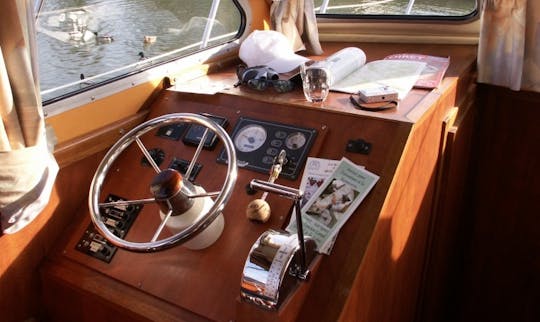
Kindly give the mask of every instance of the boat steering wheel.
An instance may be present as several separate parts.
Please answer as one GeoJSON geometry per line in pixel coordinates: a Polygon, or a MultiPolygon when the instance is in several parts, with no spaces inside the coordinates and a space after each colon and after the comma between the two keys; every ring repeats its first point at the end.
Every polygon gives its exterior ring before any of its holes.
{"type": "Polygon", "coordinates": [[[89,210],[92,221],[99,233],[115,246],[132,251],[141,252],[152,252],[168,248],[186,242],[200,233],[211,224],[220,214],[231,195],[237,176],[237,161],[234,146],[230,137],[223,128],[208,118],[201,115],[188,113],[174,113],[155,118],[138,125],[127,133],[114,144],[104,157],[97,169],[92,181],[89,193],[89,210]],[[179,122],[195,123],[206,127],[204,135],[201,139],[194,156],[184,176],[172,169],[160,170],[141,141],[139,137],[159,126],[179,122]],[[155,198],[148,199],[120,201],[105,203],[99,203],[103,183],[112,164],[125,149],[135,141],[148,161],[157,173],[150,186],[155,198]],[[109,230],[102,219],[100,208],[148,203],[154,202],[159,205],[164,218],[150,241],[146,242],[134,242],[118,237],[109,230]],[[226,177],[220,191],[202,194],[193,188],[193,184],[187,179],[203,147],[209,131],[213,132],[222,140],[228,157],[226,177]],[[209,196],[216,196],[211,207],[204,215],[200,215],[193,223],[166,238],[158,239],[162,229],[171,215],[180,214],[187,210],[196,198],[203,198],[209,196]]]}

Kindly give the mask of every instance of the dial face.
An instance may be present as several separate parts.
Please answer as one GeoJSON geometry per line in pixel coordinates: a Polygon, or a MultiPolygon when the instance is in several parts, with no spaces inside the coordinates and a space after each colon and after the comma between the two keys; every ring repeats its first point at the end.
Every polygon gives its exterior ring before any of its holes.
{"type": "Polygon", "coordinates": [[[239,131],[234,140],[234,144],[238,151],[243,152],[251,152],[256,150],[262,146],[266,140],[267,136],[267,132],[263,127],[259,125],[252,124],[246,126],[239,131]]]}
{"type": "Polygon", "coordinates": [[[300,148],[304,146],[307,140],[305,135],[303,133],[299,132],[296,132],[289,134],[286,139],[285,142],[286,147],[291,150],[295,150],[300,148]]]}

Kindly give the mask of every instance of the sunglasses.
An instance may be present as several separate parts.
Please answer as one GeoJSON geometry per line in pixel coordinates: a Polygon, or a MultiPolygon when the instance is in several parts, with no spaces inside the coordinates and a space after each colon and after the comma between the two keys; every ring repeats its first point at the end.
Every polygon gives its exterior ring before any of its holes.
{"type": "Polygon", "coordinates": [[[267,66],[260,66],[248,67],[244,65],[238,65],[236,73],[237,73],[238,81],[234,86],[236,87],[240,85],[246,85],[251,88],[259,91],[263,91],[272,86],[276,92],[280,93],[291,92],[294,88],[294,83],[289,80],[280,80],[279,75],[275,70],[267,66]]]}

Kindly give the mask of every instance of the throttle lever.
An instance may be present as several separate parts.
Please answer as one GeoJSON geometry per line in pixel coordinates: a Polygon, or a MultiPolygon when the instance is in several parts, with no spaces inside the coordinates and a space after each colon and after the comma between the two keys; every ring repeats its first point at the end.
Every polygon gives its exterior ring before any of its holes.
{"type": "MultiPolygon", "coordinates": [[[[268,191],[265,191],[260,198],[252,200],[248,205],[246,211],[246,215],[248,219],[265,223],[269,218],[271,214],[271,210],[269,205],[266,199],[268,195],[268,191]]],[[[281,150],[279,154],[274,158],[274,162],[269,172],[269,177],[268,182],[273,183],[279,176],[282,170],[283,166],[287,162],[286,155],[286,150],[281,150]]]]}

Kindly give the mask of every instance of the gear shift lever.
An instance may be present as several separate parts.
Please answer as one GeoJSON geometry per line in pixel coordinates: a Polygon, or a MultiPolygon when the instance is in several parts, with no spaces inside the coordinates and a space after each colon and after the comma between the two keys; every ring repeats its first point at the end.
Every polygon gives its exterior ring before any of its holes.
{"type": "MultiPolygon", "coordinates": [[[[265,191],[261,197],[250,202],[247,207],[246,211],[246,215],[248,219],[258,221],[264,223],[269,219],[271,214],[271,210],[269,205],[265,200],[269,192],[265,191]]],[[[269,183],[273,183],[279,176],[282,170],[283,165],[286,161],[286,154],[285,150],[281,150],[279,154],[275,159],[273,164],[270,170],[270,175],[268,181],[269,183]]]]}

